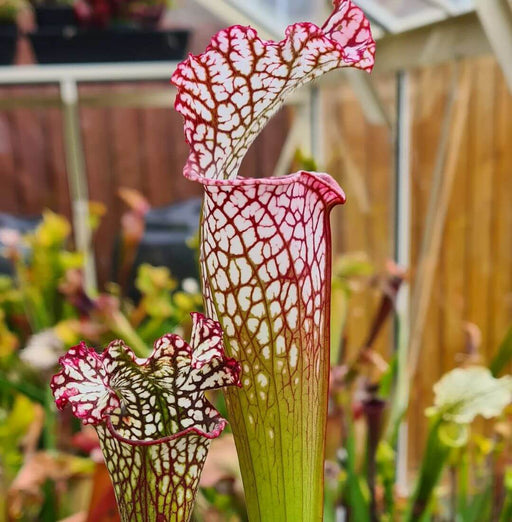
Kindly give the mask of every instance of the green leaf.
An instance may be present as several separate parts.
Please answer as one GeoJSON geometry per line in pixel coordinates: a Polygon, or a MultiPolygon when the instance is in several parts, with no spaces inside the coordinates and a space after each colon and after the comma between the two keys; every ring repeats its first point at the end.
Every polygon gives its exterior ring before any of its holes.
{"type": "Polygon", "coordinates": [[[396,453],[388,442],[384,440],[379,443],[376,455],[377,471],[378,477],[382,483],[384,491],[384,511],[383,515],[387,515],[392,518],[395,507],[395,498],[394,493],[396,473],[396,453]]]}
{"type": "Polygon", "coordinates": [[[512,518],[512,467],[508,466],[505,471],[505,478],[504,482],[505,488],[505,498],[501,513],[500,515],[499,522],[509,522],[512,518]]]}
{"type": "Polygon", "coordinates": [[[505,336],[498,349],[498,351],[494,357],[489,367],[491,372],[493,376],[497,377],[505,368],[508,363],[512,360],[512,326],[510,328],[505,336]]]}
{"type": "Polygon", "coordinates": [[[398,360],[397,353],[394,353],[389,363],[388,369],[382,375],[380,379],[379,396],[385,399],[390,399],[393,389],[393,384],[395,380],[397,373],[398,360]]]}
{"type": "Polygon", "coordinates": [[[346,483],[348,505],[351,511],[353,520],[360,522],[370,522],[370,508],[368,495],[364,495],[362,479],[359,474],[356,467],[356,447],[355,436],[352,422],[348,427],[349,432],[346,440],[347,462],[347,485],[346,483]]]}
{"type": "Polygon", "coordinates": [[[7,439],[11,438],[16,439],[22,437],[34,419],[35,412],[33,403],[28,398],[23,395],[16,395],[13,407],[6,419],[0,425],[0,441],[2,441],[2,445],[6,444],[7,439]]]}
{"type": "Polygon", "coordinates": [[[429,506],[432,500],[434,491],[441,477],[443,469],[446,465],[451,448],[442,442],[439,437],[439,430],[440,426],[443,422],[441,418],[435,419],[430,428],[426,448],[424,453],[420,472],[414,494],[411,498],[405,520],[407,522],[416,522],[427,520],[429,506]]]}
{"type": "MultiPolygon", "coordinates": [[[[474,495],[465,513],[463,513],[463,522],[480,522],[490,520],[490,510],[492,499],[492,485],[488,483],[483,490],[474,495]]],[[[507,522],[511,519],[506,519],[507,522]]]]}
{"type": "Polygon", "coordinates": [[[44,394],[40,389],[33,385],[27,382],[23,381],[15,381],[11,379],[6,375],[2,372],[0,372],[0,389],[3,388],[4,389],[18,392],[24,395],[32,401],[40,404],[44,404],[44,394]]]}
{"type": "MultiPolygon", "coordinates": [[[[21,466],[23,461],[23,456],[20,450],[20,444],[28,429],[34,420],[35,416],[35,409],[34,405],[29,399],[22,395],[16,395],[14,401],[11,411],[4,417],[0,419],[0,462],[2,470],[3,482],[12,480],[21,466]]],[[[0,521],[4,519],[0,515],[0,521]]],[[[3,412],[0,409],[0,416],[3,412]]]]}
{"type": "Polygon", "coordinates": [[[71,231],[71,225],[67,219],[49,210],[45,210],[43,213],[43,220],[39,225],[34,233],[33,238],[34,242],[39,246],[47,248],[62,245],[69,235],[71,231]]]}
{"type": "Polygon", "coordinates": [[[177,285],[176,281],[171,277],[171,273],[167,267],[155,267],[146,263],[139,266],[135,284],[138,290],[144,295],[157,295],[164,291],[174,290],[177,285]]]}

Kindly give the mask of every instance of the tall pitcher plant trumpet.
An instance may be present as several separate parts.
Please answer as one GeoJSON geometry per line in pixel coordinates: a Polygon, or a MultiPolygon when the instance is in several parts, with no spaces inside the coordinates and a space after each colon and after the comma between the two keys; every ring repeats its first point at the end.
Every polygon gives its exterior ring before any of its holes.
{"type": "Polygon", "coordinates": [[[190,154],[183,173],[186,177],[202,184],[205,192],[201,228],[201,265],[206,311],[222,325],[227,352],[242,364],[242,389],[227,391],[228,406],[240,461],[250,521],[321,521],[322,513],[324,444],[328,389],[329,353],[329,318],[331,246],[328,215],[333,206],[344,202],[344,193],[328,174],[301,172],[280,178],[245,179],[237,176],[240,164],[250,145],[290,92],[334,68],[350,66],[369,71],[373,67],[375,46],[368,23],[361,10],[347,0],[335,0],[333,13],[321,28],[309,22],[288,26],[285,39],[279,42],[262,41],[251,27],[234,26],[218,33],[203,54],[190,57],[179,65],[171,80],[178,89],[175,108],[183,115],[186,139],[190,146],[190,154]]]}

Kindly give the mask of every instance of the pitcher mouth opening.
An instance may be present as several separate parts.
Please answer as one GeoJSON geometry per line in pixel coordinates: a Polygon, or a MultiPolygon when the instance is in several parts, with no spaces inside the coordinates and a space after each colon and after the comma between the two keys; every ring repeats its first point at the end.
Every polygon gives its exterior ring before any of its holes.
{"type": "Polygon", "coordinates": [[[316,172],[300,171],[279,177],[253,178],[247,178],[239,176],[233,179],[220,179],[204,177],[199,174],[196,169],[185,169],[186,177],[189,179],[200,183],[206,187],[216,187],[228,189],[235,188],[257,186],[285,186],[300,182],[307,186],[317,183],[323,184],[333,194],[333,204],[345,204],[346,198],[344,191],[338,184],[329,174],[316,172]]]}

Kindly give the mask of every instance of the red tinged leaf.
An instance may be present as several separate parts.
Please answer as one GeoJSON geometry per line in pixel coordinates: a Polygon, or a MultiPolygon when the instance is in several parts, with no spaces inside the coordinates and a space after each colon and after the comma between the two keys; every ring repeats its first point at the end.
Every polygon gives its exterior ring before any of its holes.
{"type": "Polygon", "coordinates": [[[93,489],[88,514],[85,522],[118,522],[120,521],[114,492],[108,471],[104,463],[97,463],[93,478],[93,489]]]}

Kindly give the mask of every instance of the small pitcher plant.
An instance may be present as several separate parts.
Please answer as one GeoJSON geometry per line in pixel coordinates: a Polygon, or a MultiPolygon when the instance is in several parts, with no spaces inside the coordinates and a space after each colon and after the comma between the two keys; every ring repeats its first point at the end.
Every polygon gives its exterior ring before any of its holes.
{"type": "Polygon", "coordinates": [[[335,0],[333,13],[321,28],[308,22],[288,26],[285,39],[279,42],[262,41],[251,27],[235,26],[217,33],[204,54],[190,57],[177,68],[172,80],[178,91],[175,108],[183,115],[186,139],[190,146],[190,154],[183,173],[186,177],[202,184],[205,191],[201,229],[201,265],[205,303],[208,314],[218,320],[224,331],[228,353],[241,362],[243,373],[241,390],[227,392],[228,406],[241,466],[250,521],[318,521],[322,518],[325,433],[328,397],[331,246],[328,215],[333,206],[344,202],[344,192],[329,175],[303,171],[280,178],[243,179],[237,176],[244,155],[265,124],[292,91],[334,68],[350,66],[369,71],[373,67],[375,46],[368,22],[361,10],[349,1],[335,0]]]}
{"type": "Polygon", "coordinates": [[[186,522],[190,517],[200,476],[208,451],[210,440],[220,435],[227,423],[203,396],[205,391],[223,386],[239,384],[239,365],[234,360],[225,357],[220,326],[215,322],[195,312],[190,345],[177,335],[167,335],[156,341],[151,355],[146,359],[137,359],[132,351],[121,341],[112,342],[103,353],[98,354],[83,343],[71,349],[60,360],[62,370],[52,378],[51,385],[59,409],[69,404],[75,416],[96,428],[113,485],[122,521],[159,522],[186,522]]]}

